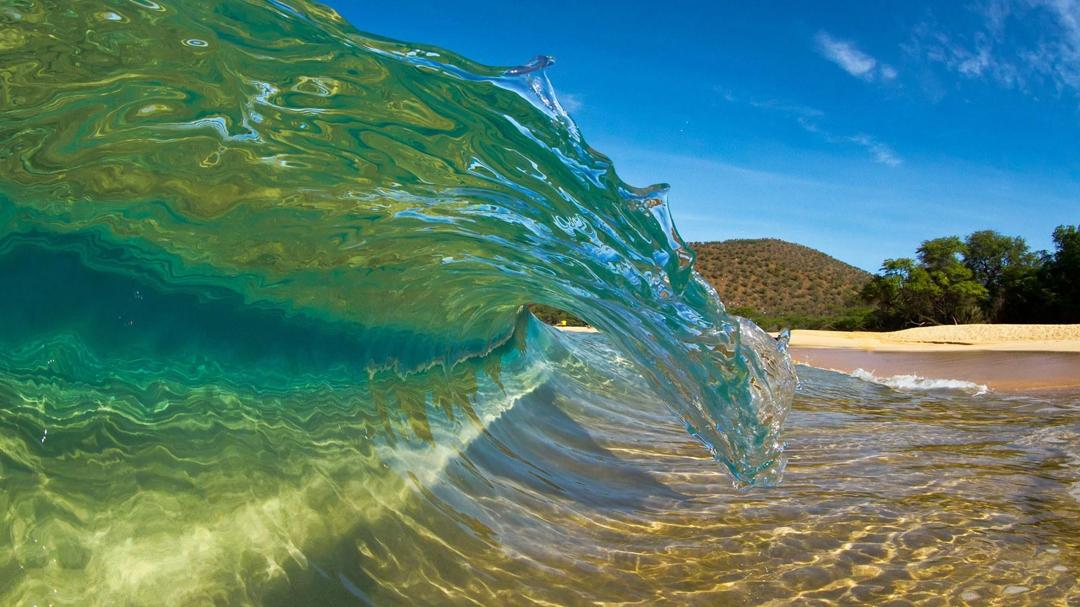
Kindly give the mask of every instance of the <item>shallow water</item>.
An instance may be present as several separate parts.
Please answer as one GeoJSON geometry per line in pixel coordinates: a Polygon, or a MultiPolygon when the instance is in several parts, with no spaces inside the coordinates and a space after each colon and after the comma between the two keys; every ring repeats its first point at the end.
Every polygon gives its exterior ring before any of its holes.
{"type": "Polygon", "coordinates": [[[591,602],[724,605],[853,604],[943,604],[1062,605],[1080,601],[1076,580],[1080,546],[1080,395],[1056,393],[1050,396],[971,395],[960,391],[901,391],[831,372],[803,367],[789,439],[790,464],[782,486],[736,494],[656,406],[650,407],[648,390],[628,367],[609,364],[613,356],[598,336],[574,336],[582,364],[564,364],[552,378],[553,392],[528,397],[471,447],[417,505],[423,510],[466,512],[488,532],[499,570],[475,574],[489,583],[486,589],[427,594],[431,601],[491,603],[501,587],[510,603],[585,604],[591,602]],[[603,394],[581,392],[579,385],[594,386],[597,369],[613,375],[603,394]],[[622,413],[629,402],[653,414],[629,419],[622,413]],[[525,448],[528,462],[507,459],[506,452],[525,448]]]}
{"type": "Polygon", "coordinates": [[[741,493],[685,433],[642,378],[599,334],[560,334],[532,324],[532,338],[550,344],[547,356],[527,373],[507,368],[502,375],[531,376],[530,385],[504,386],[520,396],[447,453],[423,446],[366,449],[349,411],[323,411],[335,424],[288,418],[255,424],[224,409],[208,419],[187,419],[178,411],[164,434],[125,435],[123,421],[87,417],[79,443],[117,441],[96,456],[65,457],[64,435],[22,442],[20,468],[11,460],[18,434],[31,434],[32,405],[5,411],[4,510],[11,521],[0,591],[6,602],[128,602],[298,604],[547,604],[636,603],[685,605],[889,604],[1066,605],[1080,600],[1076,581],[1080,552],[1080,394],[978,395],[952,390],[903,391],[828,371],[803,366],[788,439],[790,463],[782,485],[741,493]],[[200,463],[203,448],[176,438],[193,425],[222,428],[208,434],[218,456],[200,463]],[[176,574],[185,582],[160,586],[176,574]],[[253,456],[265,464],[252,470],[253,456]]]}
{"type": "Polygon", "coordinates": [[[468,516],[463,524],[482,528],[488,564],[477,568],[476,553],[466,552],[470,573],[455,585],[444,572],[461,566],[424,559],[423,581],[413,572],[399,572],[383,582],[410,587],[432,602],[585,604],[590,602],[723,605],[852,604],[942,604],[1065,605],[1080,601],[1076,580],[1080,554],[1080,395],[975,396],[959,391],[900,391],[832,372],[803,367],[789,439],[790,464],[782,486],[737,494],[651,400],[647,387],[595,336],[571,336],[578,357],[561,364],[544,388],[524,399],[478,440],[413,505],[421,512],[468,516]],[[630,419],[624,413],[628,404],[648,414],[630,419]],[[609,375],[610,383],[598,382],[598,369],[609,375]]]}

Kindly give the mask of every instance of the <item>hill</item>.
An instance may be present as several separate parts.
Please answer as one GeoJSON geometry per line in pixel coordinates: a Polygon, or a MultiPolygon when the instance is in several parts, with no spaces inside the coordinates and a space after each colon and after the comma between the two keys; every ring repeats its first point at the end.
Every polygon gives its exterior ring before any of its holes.
{"type": "MultiPolygon", "coordinates": [[[[729,312],[750,318],[767,330],[786,328],[813,329],[862,329],[871,311],[858,297],[860,290],[871,278],[870,274],[813,248],[777,239],[743,239],[718,242],[689,243],[697,255],[696,269],[716,289],[729,312]]],[[[580,325],[584,323],[564,311],[533,304],[530,309],[541,319],[551,324],[580,325]]]]}
{"type": "Polygon", "coordinates": [[[845,328],[858,324],[855,317],[868,313],[858,299],[859,290],[870,280],[870,274],[815,249],[777,239],[742,239],[717,242],[690,243],[697,255],[696,268],[716,289],[729,311],[751,318],[768,330],[784,326],[802,328],[845,328]]]}

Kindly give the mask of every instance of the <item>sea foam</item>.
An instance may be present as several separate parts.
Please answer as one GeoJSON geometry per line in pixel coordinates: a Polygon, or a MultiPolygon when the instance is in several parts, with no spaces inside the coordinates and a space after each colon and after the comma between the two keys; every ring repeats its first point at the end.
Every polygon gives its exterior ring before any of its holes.
{"type": "Polygon", "coordinates": [[[968,381],[957,379],[928,378],[914,374],[901,374],[889,376],[879,376],[870,371],[865,370],[861,368],[857,368],[849,374],[853,377],[865,381],[887,386],[899,390],[910,391],[957,390],[976,395],[982,395],[989,391],[988,386],[968,381]]]}

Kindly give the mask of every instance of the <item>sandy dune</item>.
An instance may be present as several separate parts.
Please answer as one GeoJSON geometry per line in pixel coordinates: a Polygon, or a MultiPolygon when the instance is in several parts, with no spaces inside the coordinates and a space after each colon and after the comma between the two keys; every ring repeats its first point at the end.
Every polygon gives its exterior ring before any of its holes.
{"type": "Polygon", "coordinates": [[[1080,352],[1080,324],[1064,325],[953,325],[916,328],[893,332],[859,332],[800,330],[792,331],[791,346],[798,348],[847,348],[874,351],[963,351],[967,350],[1067,352],[1080,352]]]}

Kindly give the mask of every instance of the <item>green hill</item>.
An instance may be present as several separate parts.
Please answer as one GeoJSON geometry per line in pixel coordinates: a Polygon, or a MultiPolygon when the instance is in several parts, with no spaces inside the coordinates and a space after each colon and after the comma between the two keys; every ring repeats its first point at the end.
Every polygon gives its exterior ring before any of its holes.
{"type": "Polygon", "coordinates": [[[718,242],[690,243],[697,255],[696,268],[716,289],[729,311],[751,318],[768,330],[787,326],[793,328],[849,328],[860,325],[857,318],[869,312],[858,300],[858,292],[870,280],[871,274],[809,247],[776,239],[744,239],[718,242]]]}
{"type": "MultiPolygon", "coordinates": [[[[859,292],[871,277],[869,273],[845,263],[815,249],[777,239],[747,239],[716,242],[689,243],[697,255],[696,269],[716,289],[729,312],[750,318],[765,329],[798,328],[852,329],[863,328],[871,311],[858,297],[859,292]]],[[[551,324],[585,324],[565,312],[535,304],[531,309],[540,319],[551,324]]]]}

